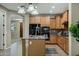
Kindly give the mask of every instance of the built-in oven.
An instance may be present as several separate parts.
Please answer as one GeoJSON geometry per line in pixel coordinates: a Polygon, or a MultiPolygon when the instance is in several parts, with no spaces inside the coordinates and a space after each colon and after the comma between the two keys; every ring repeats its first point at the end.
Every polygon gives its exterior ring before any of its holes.
{"type": "Polygon", "coordinates": [[[50,27],[47,26],[43,26],[42,29],[42,35],[45,35],[43,36],[48,37],[46,40],[50,40],[50,27]]]}
{"type": "Polygon", "coordinates": [[[40,35],[40,32],[41,28],[40,30],[40,24],[29,24],[29,35],[40,35]]]}

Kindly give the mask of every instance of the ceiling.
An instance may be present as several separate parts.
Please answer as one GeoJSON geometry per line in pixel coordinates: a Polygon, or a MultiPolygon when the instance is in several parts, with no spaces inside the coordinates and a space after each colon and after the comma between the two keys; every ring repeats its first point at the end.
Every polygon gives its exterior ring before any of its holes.
{"type": "MultiPolygon", "coordinates": [[[[68,10],[68,6],[69,8],[68,3],[32,3],[38,7],[37,9],[40,15],[41,14],[58,14],[62,13],[66,10],[68,10]],[[55,6],[55,8],[52,8],[52,6],[55,6]],[[53,12],[50,12],[51,11],[53,12]]],[[[11,10],[17,11],[17,8],[22,5],[24,5],[26,7],[29,5],[26,3],[1,3],[1,5],[11,10]]]]}

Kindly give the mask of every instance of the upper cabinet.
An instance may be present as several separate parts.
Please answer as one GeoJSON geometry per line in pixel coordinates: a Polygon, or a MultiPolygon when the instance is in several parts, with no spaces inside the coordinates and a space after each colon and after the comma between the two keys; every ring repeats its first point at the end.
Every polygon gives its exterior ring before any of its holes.
{"type": "Polygon", "coordinates": [[[41,26],[47,25],[46,24],[46,16],[41,16],[40,18],[41,22],[41,26]]]}
{"type": "Polygon", "coordinates": [[[40,22],[40,16],[30,16],[29,19],[29,23],[32,24],[39,24],[40,22]]]}
{"type": "Polygon", "coordinates": [[[41,16],[40,18],[41,22],[41,26],[49,26],[50,28],[50,17],[48,16],[41,16]]]}
{"type": "Polygon", "coordinates": [[[61,28],[64,28],[64,23],[68,21],[68,10],[64,12],[61,19],[61,28]]]}
{"type": "Polygon", "coordinates": [[[65,25],[67,25],[68,21],[68,10],[66,11],[62,14],[61,15],[57,15],[53,18],[50,18],[50,28],[53,29],[65,29],[65,25]]]}
{"type": "Polygon", "coordinates": [[[40,24],[41,20],[40,21],[40,16],[36,16],[35,18],[35,22],[36,24],[40,24]]]}
{"type": "Polygon", "coordinates": [[[29,22],[30,24],[34,24],[35,22],[35,17],[34,16],[30,16],[29,18],[29,22]]]}
{"type": "Polygon", "coordinates": [[[50,29],[55,29],[56,27],[56,18],[57,17],[53,16],[51,17],[50,18],[50,29]]]}
{"type": "Polygon", "coordinates": [[[41,24],[41,28],[43,26],[49,26],[51,30],[52,29],[65,29],[66,25],[65,27],[64,24],[65,26],[68,21],[68,10],[63,13],[64,14],[59,15],[51,16],[53,15],[47,16],[49,15],[44,16],[46,15],[33,16],[30,16],[29,19],[29,23],[32,24],[41,24]]]}
{"type": "Polygon", "coordinates": [[[61,25],[60,27],[61,21],[61,16],[59,15],[60,16],[56,16],[56,29],[61,29],[61,25]]]}
{"type": "Polygon", "coordinates": [[[50,26],[50,16],[30,16],[29,19],[29,23],[32,24],[41,24],[41,26],[50,26]]]}

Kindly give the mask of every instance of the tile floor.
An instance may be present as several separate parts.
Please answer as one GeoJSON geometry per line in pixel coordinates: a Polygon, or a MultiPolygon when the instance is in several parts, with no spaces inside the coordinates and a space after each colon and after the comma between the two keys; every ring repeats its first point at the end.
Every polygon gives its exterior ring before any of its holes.
{"type": "MultiPolygon", "coordinates": [[[[11,47],[5,50],[0,50],[0,56],[22,56],[22,46],[20,45],[22,45],[21,41],[17,41],[19,42],[15,42],[15,43],[11,45],[11,47]]],[[[46,45],[47,52],[48,51],[50,51],[45,53],[47,53],[46,56],[67,56],[67,55],[61,48],[56,45],[46,45]]]]}
{"type": "Polygon", "coordinates": [[[46,56],[67,56],[67,55],[59,46],[55,45],[46,45],[46,49],[49,49],[45,51],[49,51],[46,53],[46,56]]]}
{"type": "Polygon", "coordinates": [[[22,46],[20,45],[22,45],[21,41],[17,41],[19,42],[15,42],[15,43],[11,45],[11,47],[5,50],[0,50],[0,56],[21,56],[22,54],[22,46]]]}

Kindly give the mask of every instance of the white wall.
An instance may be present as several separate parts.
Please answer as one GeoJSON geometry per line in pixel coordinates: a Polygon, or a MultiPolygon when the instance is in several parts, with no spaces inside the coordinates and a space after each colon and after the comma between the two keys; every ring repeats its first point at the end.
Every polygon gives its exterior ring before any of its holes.
{"type": "MultiPolygon", "coordinates": [[[[74,4],[76,3],[72,4],[71,7],[72,8],[71,11],[72,12],[71,17],[73,23],[77,23],[75,22],[79,21],[79,3],[74,4]]],[[[76,41],[75,38],[72,37],[71,40],[71,54],[74,55],[79,55],[79,42],[76,41]]]]}
{"type": "Polygon", "coordinates": [[[7,27],[9,26],[8,24],[9,24],[9,20],[8,19],[9,16],[8,16],[8,12],[7,12],[8,10],[0,5],[0,10],[2,10],[3,12],[5,12],[5,19],[4,19],[4,24],[5,24],[4,31],[5,32],[4,34],[6,35],[4,36],[4,44],[5,44],[4,49],[10,44],[8,40],[11,37],[7,35],[9,34],[9,31],[7,27]],[[8,17],[7,17],[8,16],[8,17]]]}
{"type": "Polygon", "coordinates": [[[23,17],[15,12],[13,11],[11,11],[0,5],[0,9],[4,10],[6,13],[5,26],[5,35],[6,33],[5,38],[5,48],[9,48],[11,45],[11,32],[10,28],[11,20],[18,19],[23,19],[23,17]]]}

